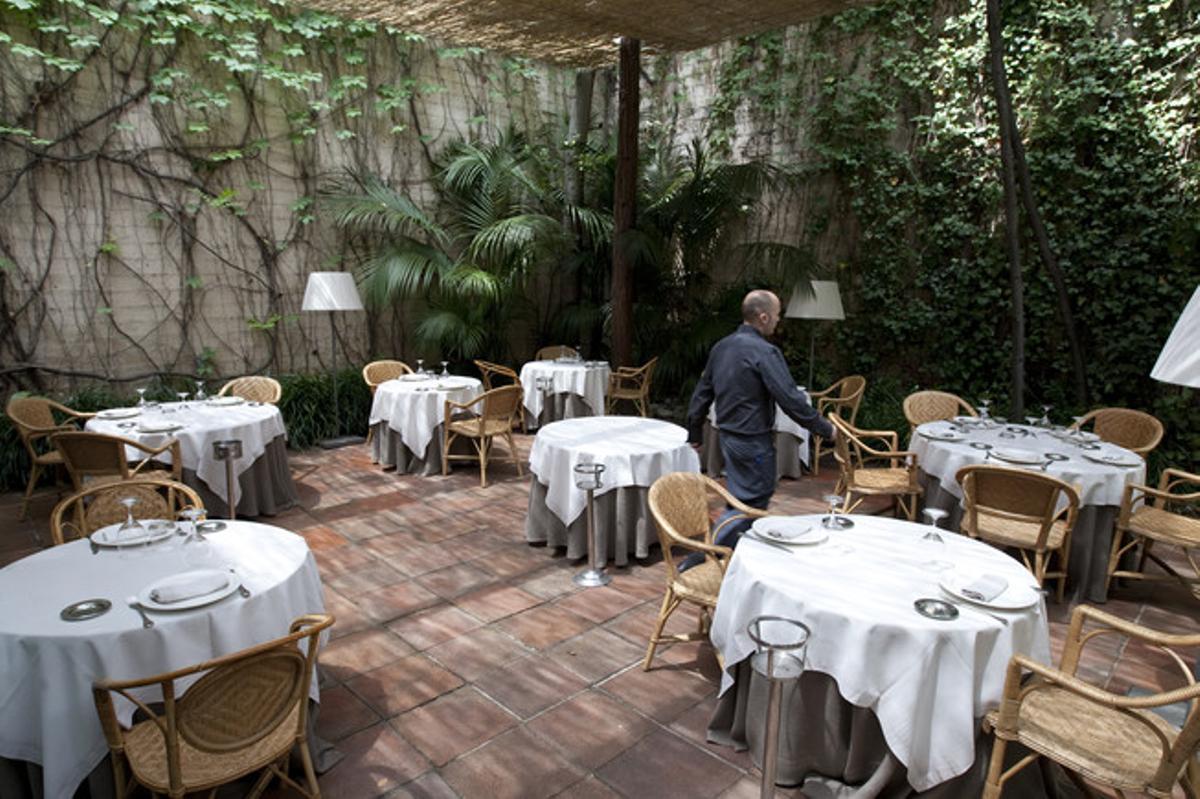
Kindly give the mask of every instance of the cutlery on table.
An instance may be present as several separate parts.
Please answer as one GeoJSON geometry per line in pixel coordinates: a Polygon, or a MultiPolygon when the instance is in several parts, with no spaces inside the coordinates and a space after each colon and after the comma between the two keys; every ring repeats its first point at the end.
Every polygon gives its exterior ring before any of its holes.
{"type": "Polygon", "coordinates": [[[141,616],[143,628],[150,628],[154,627],[154,621],[148,616],[138,600],[136,596],[128,596],[126,600],[127,605],[133,609],[141,616]]]}
{"type": "Polygon", "coordinates": [[[754,532],[748,532],[743,534],[743,537],[749,538],[756,541],[767,545],[790,553],[793,550],[788,546],[780,542],[761,536],[754,532]]]}
{"type": "MultiPolygon", "coordinates": [[[[1000,622],[1006,627],[1009,625],[1009,620],[1002,616],[988,611],[975,605],[957,599],[946,597],[945,601],[961,609],[972,611],[991,618],[1000,622]]],[[[966,594],[966,590],[962,593],[966,594]]]]}

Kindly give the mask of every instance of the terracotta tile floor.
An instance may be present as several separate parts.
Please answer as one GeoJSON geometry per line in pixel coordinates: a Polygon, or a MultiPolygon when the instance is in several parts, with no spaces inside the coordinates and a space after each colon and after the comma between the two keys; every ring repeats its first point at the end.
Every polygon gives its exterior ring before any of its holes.
{"type": "MultiPolygon", "coordinates": [[[[582,592],[569,579],[580,567],[552,549],[529,547],[523,540],[529,481],[507,464],[493,465],[489,488],[479,489],[477,469],[460,464],[449,477],[417,477],[381,472],[361,447],[291,454],[302,505],[268,521],[304,535],[321,567],[328,609],[337,616],[332,642],[321,655],[322,695],[319,730],[345,757],[322,778],[323,792],[332,799],[377,797],[728,797],[757,795],[757,775],[747,755],[704,743],[704,730],[715,703],[718,669],[711,648],[696,643],[665,648],[651,673],[642,673],[639,662],[661,598],[662,566],[657,559],[614,570],[612,587],[582,592]]],[[[1172,586],[1121,589],[1106,606],[1116,614],[1166,629],[1198,631],[1195,600],[1172,586]]],[[[1087,676],[1117,689],[1154,686],[1164,677],[1162,660],[1137,647],[1098,646],[1082,664],[1087,676]]],[[[29,522],[16,522],[20,496],[0,495],[0,564],[33,552],[33,532],[49,537],[45,524],[58,493],[48,488],[37,493],[29,522]]],[[[819,477],[782,481],[772,508],[782,513],[816,512],[833,481],[832,464],[819,477]]],[[[1052,633],[1057,657],[1070,609],[1052,605],[1052,633]]],[[[686,608],[675,615],[678,629],[692,627],[695,619],[686,608]]],[[[527,453],[531,438],[520,437],[520,447],[527,453]]]]}

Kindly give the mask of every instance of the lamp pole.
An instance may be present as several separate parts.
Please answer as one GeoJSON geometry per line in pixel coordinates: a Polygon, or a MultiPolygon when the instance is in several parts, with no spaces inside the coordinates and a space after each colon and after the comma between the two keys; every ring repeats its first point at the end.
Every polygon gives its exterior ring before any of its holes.
{"type": "Polygon", "coordinates": [[[341,311],[359,311],[364,309],[352,274],[344,272],[313,272],[309,276],[302,305],[303,311],[325,311],[329,313],[331,340],[331,359],[333,390],[333,408],[336,427],[334,437],[318,442],[322,448],[331,449],[362,442],[366,439],[360,436],[339,436],[341,425],[337,379],[337,339],[334,313],[341,311]]]}

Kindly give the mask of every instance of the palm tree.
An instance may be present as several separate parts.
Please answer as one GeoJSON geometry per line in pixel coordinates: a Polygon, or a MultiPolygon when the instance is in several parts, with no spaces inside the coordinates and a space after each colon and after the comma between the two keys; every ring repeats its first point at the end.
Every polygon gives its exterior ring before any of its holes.
{"type": "Polygon", "coordinates": [[[373,177],[355,177],[353,187],[336,187],[323,196],[339,227],[363,238],[370,254],[359,264],[367,301],[378,307],[417,296],[426,300],[426,310],[415,332],[419,343],[458,358],[505,351],[507,343],[504,333],[513,319],[527,313],[530,303],[525,291],[536,273],[557,268],[577,246],[575,235],[563,228],[563,218],[581,226],[593,240],[611,237],[611,218],[593,210],[565,206],[561,191],[550,187],[536,151],[519,135],[508,134],[493,144],[461,142],[451,146],[436,179],[441,201],[438,221],[424,212],[407,197],[373,177]]]}

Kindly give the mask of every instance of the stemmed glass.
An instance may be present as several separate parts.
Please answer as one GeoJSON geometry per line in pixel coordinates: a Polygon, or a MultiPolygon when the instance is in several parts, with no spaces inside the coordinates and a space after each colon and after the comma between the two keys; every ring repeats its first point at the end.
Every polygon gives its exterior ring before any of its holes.
{"type": "Polygon", "coordinates": [[[445,377],[449,377],[448,366],[448,361],[443,360],[439,363],[441,363],[442,370],[439,376],[445,377]]]}
{"type": "Polygon", "coordinates": [[[147,387],[138,387],[135,389],[138,394],[139,398],[138,403],[137,403],[139,407],[144,407],[146,404],[145,395],[147,391],[147,387]]]}
{"type": "Polygon", "coordinates": [[[991,401],[989,398],[982,398],[979,400],[980,410],[980,414],[981,420],[986,421],[990,419],[989,408],[991,401]]]}
{"type": "MultiPolygon", "coordinates": [[[[822,527],[830,533],[842,531],[853,526],[852,522],[838,515],[838,508],[844,506],[844,499],[841,494],[831,493],[822,497],[830,506],[829,514],[821,519],[822,527]]],[[[846,554],[852,552],[853,548],[846,544],[840,542],[833,545],[829,550],[838,554],[846,554]]]]}
{"type": "Polygon", "coordinates": [[[204,401],[207,397],[204,387],[204,380],[196,380],[195,383],[196,390],[193,397],[198,401],[204,401]]]}
{"type": "Polygon", "coordinates": [[[186,401],[190,394],[190,393],[185,391],[175,392],[180,404],[180,409],[187,409],[186,401]]]}
{"type": "Polygon", "coordinates": [[[133,516],[133,508],[139,503],[139,499],[133,496],[121,497],[119,502],[126,510],[126,518],[117,529],[115,540],[120,548],[119,555],[123,559],[133,557],[140,553],[141,546],[147,542],[148,536],[146,528],[133,516]]]}
{"type": "Polygon", "coordinates": [[[417,358],[417,374],[422,375],[426,374],[425,370],[423,366],[423,359],[417,358]]]}
{"type": "Polygon", "coordinates": [[[928,560],[921,564],[923,568],[934,571],[942,571],[954,565],[944,559],[946,548],[946,543],[939,530],[938,522],[949,514],[946,510],[935,508],[926,508],[923,512],[929,523],[929,527],[920,539],[923,549],[929,556],[928,560]]]}
{"type": "Polygon", "coordinates": [[[583,359],[583,352],[582,343],[576,345],[576,355],[575,360],[581,362],[583,359]]]}

